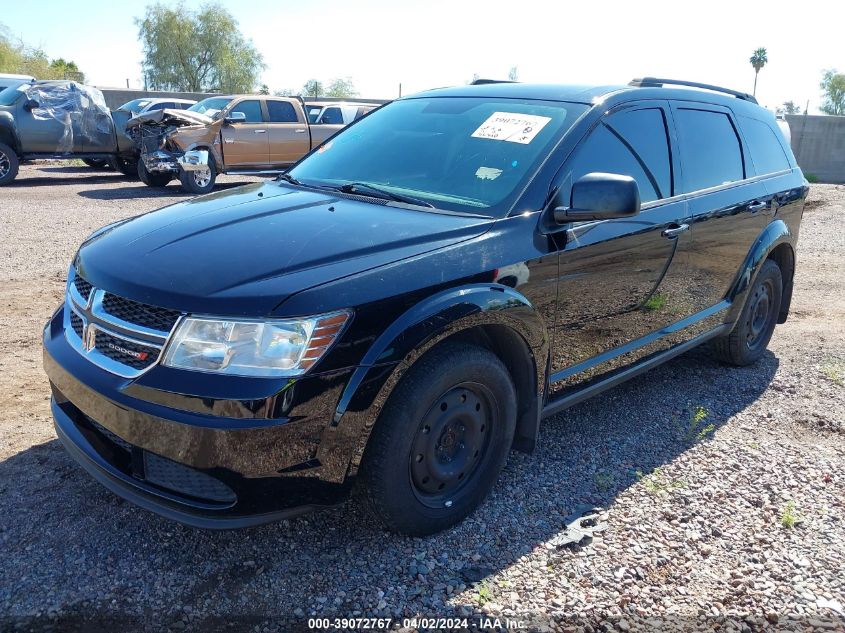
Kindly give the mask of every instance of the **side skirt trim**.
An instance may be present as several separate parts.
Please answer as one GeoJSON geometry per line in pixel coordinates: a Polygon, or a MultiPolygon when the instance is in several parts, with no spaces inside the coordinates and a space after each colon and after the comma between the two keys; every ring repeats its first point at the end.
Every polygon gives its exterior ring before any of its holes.
{"type": "Polygon", "coordinates": [[[724,324],[706,332],[692,339],[640,362],[616,373],[583,389],[546,404],[542,412],[542,417],[547,417],[581,402],[599,393],[651,369],[674,357],[684,353],[694,348],[710,339],[728,332],[731,328],[731,324],[724,324]]]}

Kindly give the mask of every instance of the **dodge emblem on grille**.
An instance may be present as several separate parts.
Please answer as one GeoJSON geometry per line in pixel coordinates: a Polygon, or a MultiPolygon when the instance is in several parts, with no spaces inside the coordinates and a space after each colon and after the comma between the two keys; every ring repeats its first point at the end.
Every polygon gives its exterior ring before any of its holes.
{"type": "Polygon", "coordinates": [[[107,344],[109,348],[126,355],[128,355],[139,360],[146,360],[148,356],[148,352],[143,352],[133,351],[120,346],[110,342],[107,344]]]}
{"type": "Polygon", "coordinates": [[[96,344],[96,328],[90,324],[86,326],[83,338],[83,345],[86,352],[90,352],[94,348],[96,344]]]}

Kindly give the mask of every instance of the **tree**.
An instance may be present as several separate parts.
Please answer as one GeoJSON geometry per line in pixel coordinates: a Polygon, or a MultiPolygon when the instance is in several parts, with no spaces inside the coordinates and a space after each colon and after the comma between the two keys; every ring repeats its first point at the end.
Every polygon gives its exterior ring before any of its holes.
{"type": "Polygon", "coordinates": [[[518,79],[518,70],[517,66],[514,66],[510,68],[508,75],[508,79],[511,81],[517,81],[518,79]]]}
{"type": "Polygon", "coordinates": [[[344,78],[334,78],[326,90],[325,96],[337,98],[350,98],[358,96],[358,93],[350,77],[344,78]]]}
{"type": "Polygon", "coordinates": [[[783,103],[780,109],[784,114],[793,115],[800,114],[801,108],[791,100],[783,103]]]}
{"type": "Polygon", "coordinates": [[[324,95],[324,88],[322,82],[315,79],[309,79],[303,86],[302,91],[304,95],[316,98],[324,95]]]}
{"type": "Polygon", "coordinates": [[[263,95],[269,95],[270,93],[269,88],[266,84],[262,84],[258,92],[258,94],[263,95]]]}
{"type": "Polygon", "coordinates": [[[768,61],[766,48],[761,47],[755,50],[749,60],[755,71],[753,95],[756,95],[756,91],[757,79],[759,72],[765,65],[768,61]]]}
{"type": "Polygon", "coordinates": [[[67,61],[62,58],[58,58],[50,62],[50,71],[54,74],[54,78],[61,79],[68,79],[84,83],[85,79],[84,73],[81,72],[73,61],[67,61]]]}
{"type": "Polygon", "coordinates": [[[197,11],[188,10],[181,2],[173,7],[158,3],[147,7],[144,17],[135,19],[144,52],[143,68],[150,89],[202,92],[215,91],[239,93],[251,92],[258,81],[259,74],[265,67],[262,56],[240,32],[236,20],[220,4],[206,4],[197,11]]]}
{"type": "Polygon", "coordinates": [[[287,97],[295,95],[293,90],[288,88],[284,88],[276,91],[274,93],[275,96],[280,96],[287,97]]]}
{"type": "Polygon", "coordinates": [[[834,69],[824,71],[820,87],[824,94],[824,99],[822,104],[819,109],[826,114],[833,115],[845,115],[845,74],[839,73],[834,69]]]}
{"type": "Polygon", "coordinates": [[[84,83],[85,77],[73,61],[67,61],[61,58],[50,61],[45,52],[39,48],[31,46],[20,40],[14,41],[4,26],[0,23],[0,72],[30,75],[40,79],[70,79],[84,83]]]}

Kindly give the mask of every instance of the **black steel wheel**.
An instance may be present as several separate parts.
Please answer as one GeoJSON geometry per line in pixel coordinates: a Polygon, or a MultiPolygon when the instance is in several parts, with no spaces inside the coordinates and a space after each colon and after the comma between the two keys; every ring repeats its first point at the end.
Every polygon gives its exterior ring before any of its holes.
{"type": "Polygon", "coordinates": [[[464,486],[471,480],[474,473],[487,457],[494,426],[500,423],[494,397],[485,385],[467,382],[454,387],[437,399],[419,424],[409,458],[409,464],[414,493],[422,504],[439,509],[464,486]]]}
{"type": "Polygon", "coordinates": [[[473,511],[489,493],[506,461],[513,438],[516,418],[516,393],[508,370],[497,356],[487,349],[472,344],[447,342],[429,351],[410,368],[394,390],[376,424],[366,448],[359,478],[371,510],[387,529],[397,532],[419,536],[435,533],[454,525],[473,511]]]}
{"type": "Polygon", "coordinates": [[[0,142],[0,186],[11,183],[17,177],[19,166],[19,161],[17,155],[12,148],[0,142]]]}
{"type": "Polygon", "coordinates": [[[782,274],[776,262],[766,259],[748,293],[745,304],[739,318],[732,331],[727,335],[715,339],[713,347],[716,355],[722,361],[739,366],[749,365],[757,361],[764,353],[774,331],[780,310],[783,288],[782,274]]]}

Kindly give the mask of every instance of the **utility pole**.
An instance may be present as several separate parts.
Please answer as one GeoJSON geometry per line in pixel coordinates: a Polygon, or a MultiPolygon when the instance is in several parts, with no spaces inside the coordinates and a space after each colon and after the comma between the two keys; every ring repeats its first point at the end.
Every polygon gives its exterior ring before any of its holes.
{"type": "Polygon", "coordinates": [[[399,86],[399,93],[398,95],[400,99],[402,96],[402,84],[400,81],[399,86]]]}

